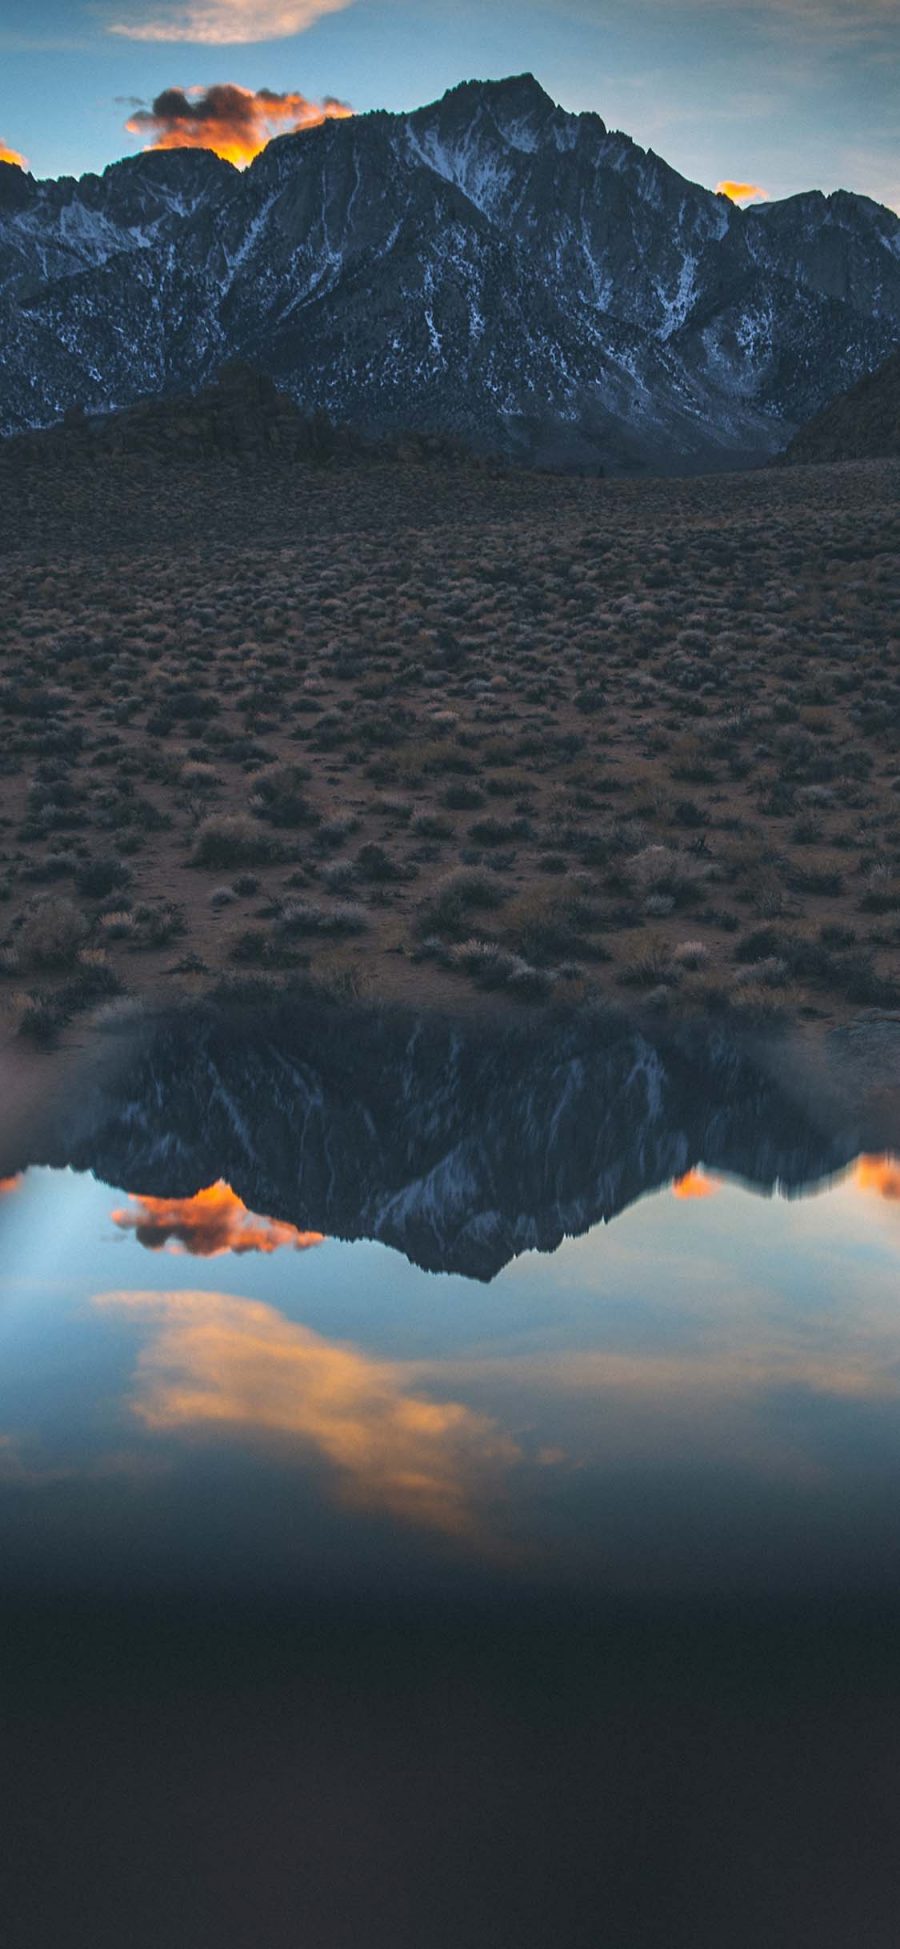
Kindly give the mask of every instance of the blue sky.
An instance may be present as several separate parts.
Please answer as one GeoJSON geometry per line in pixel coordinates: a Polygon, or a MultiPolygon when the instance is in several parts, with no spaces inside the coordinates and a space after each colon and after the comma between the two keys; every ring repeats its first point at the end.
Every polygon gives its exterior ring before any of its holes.
{"type": "Polygon", "coordinates": [[[149,101],[164,88],[228,83],[341,97],[357,109],[414,107],[464,78],[495,76],[531,69],[555,98],[571,109],[593,109],[696,180],[712,185],[724,177],[760,184],[773,197],[810,187],[858,189],[900,209],[900,0],[756,0],[751,6],[710,0],[534,0],[195,0],[0,0],[0,143],[24,154],[38,176],[98,169],[141,144],[123,128],[132,104],[149,101]]]}

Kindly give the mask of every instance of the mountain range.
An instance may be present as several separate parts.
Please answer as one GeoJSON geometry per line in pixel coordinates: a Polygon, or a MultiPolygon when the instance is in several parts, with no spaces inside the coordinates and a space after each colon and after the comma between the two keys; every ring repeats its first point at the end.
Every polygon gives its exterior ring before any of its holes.
{"type": "Polygon", "coordinates": [[[198,390],[228,358],[250,360],[303,406],[376,435],[411,427],[454,433],[478,447],[551,464],[683,470],[744,464],[783,450],[798,427],[889,355],[900,336],[900,217],[862,195],[814,192],[744,209],[693,183],[594,115],[559,109],[529,74],[497,82],[466,82],[413,114],[374,112],[273,140],[244,173],[206,150],[153,151],[113,164],[100,176],[42,181],[0,163],[0,431],[51,424],[73,406],[104,411],[149,395],[198,390]]]}

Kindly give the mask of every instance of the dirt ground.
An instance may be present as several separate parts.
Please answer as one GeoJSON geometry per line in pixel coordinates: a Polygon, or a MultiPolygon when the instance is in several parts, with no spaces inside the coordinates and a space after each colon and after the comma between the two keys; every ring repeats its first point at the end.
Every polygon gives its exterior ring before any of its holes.
{"type": "Polygon", "coordinates": [[[80,1013],[130,1007],[129,997],[199,993],[218,981],[277,985],[309,979],[340,991],[456,1008],[615,999],[661,1010],[702,1010],[750,1021],[826,1024],[900,1004],[900,462],[789,469],[696,480],[594,481],[401,463],[326,467],[107,459],[103,466],[16,469],[0,452],[0,1010],[7,1029],[47,1039],[80,1013]]]}

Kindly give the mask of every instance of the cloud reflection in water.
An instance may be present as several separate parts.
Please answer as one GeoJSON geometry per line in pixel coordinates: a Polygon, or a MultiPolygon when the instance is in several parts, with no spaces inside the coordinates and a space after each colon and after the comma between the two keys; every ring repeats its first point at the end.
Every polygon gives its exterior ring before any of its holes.
{"type": "Polygon", "coordinates": [[[190,1197],[181,1199],[133,1195],[128,1206],[113,1210],[112,1220],[121,1230],[133,1232],[140,1244],[154,1251],[168,1246],[194,1256],[211,1257],[226,1253],[271,1253],[287,1246],[299,1251],[323,1243],[322,1233],[301,1231],[288,1222],[253,1215],[229,1186],[222,1179],[190,1197]]]}
{"type": "Polygon", "coordinates": [[[487,1542],[478,1508],[483,1493],[520,1454],[516,1444],[488,1417],[459,1402],[433,1399],[411,1390],[406,1365],[369,1356],[351,1345],[331,1342],[264,1303],[205,1291],[120,1291],[97,1295],[95,1306],[149,1317],[156,1331],[138,1358],[133,1410],[148,1430],[165,1433],[219,1431],[297,1445],[305,1456],[318,1456],[335,1471],[341,1499],[356,1509],[378,1512],[449,1535],[487,1542]]]}

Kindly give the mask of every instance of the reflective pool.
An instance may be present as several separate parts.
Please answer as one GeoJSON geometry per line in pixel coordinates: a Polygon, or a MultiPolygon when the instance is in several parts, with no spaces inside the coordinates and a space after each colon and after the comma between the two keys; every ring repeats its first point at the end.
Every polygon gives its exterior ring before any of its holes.
{"type": "Polygon", "coordinates": [[[38,1169],[7,1185],[0,1205],[4,1274],[0,1329],[0,1528],[6,1584],[88,1590],[362,1591],[585,1590],[610,1596],[760,1596],[900,1590],[900,1164],[866,1157],[813,1197],[764,1197],[697,1169],[552,1254],[523,1253],[488,1283],[424,1272],[381,1243],[344,1244],[250,1212],[223,1182],[185,1200],[114,1191],[88,1175],[38,1169]]]}
{"type": "Polygon", "coordinates": [[[252,1211],[219,1179],[189,1197],[112,1188],[84,1170],[31,1168],[0,1190],[0,1702],[5,1796],[4,1939],[14,1944],[346,1949],[358,1943],[415,1949],[596,1949],[758,1949],[895,1944],[900,1902],[900,1163],[865,1155],[832,1176],[767,1192],[698,1164],[552,1252],[520,1251],[487,1278],[479,1255],[486,1224],[453,1225],[450,1257],[475,1250],[479,1277],[423,1270],[391,1246],[252,1211]]]}

